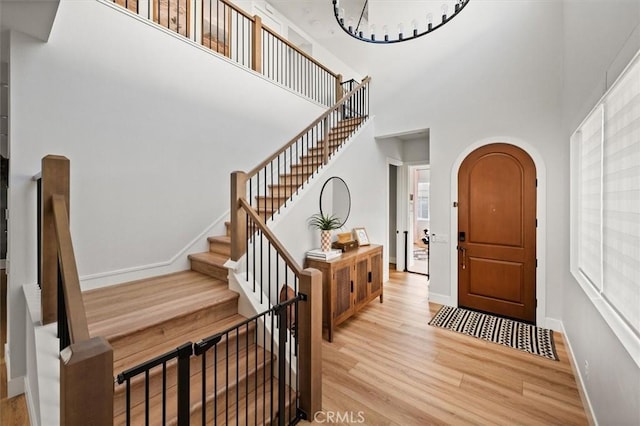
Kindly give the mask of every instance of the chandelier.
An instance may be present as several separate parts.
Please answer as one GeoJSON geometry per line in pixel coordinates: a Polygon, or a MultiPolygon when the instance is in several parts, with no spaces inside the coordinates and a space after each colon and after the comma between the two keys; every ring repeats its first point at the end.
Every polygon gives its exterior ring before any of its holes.
{"type": "Polygon", "coordinates": [[[411,23],[411,31],[405,32],[403,24],[398,24],[396,35],[390,33],[387,25],[383,26],[380,34],[376,34],[376,29],[374,25],[369,26],[363,23],[363,19],[367,10],[368,0],[365,0],[359,19],[355,22],[352,18],[345,18],[345,10],[340,8],[340,0],[333,0],[334,15],[338,23],[343,30],[353,38],[366,42],[380,44],[386,44],[402,42],[414,39],[430,33],[443,26],[450,21],[461,12],[470,0],[455,0],[453,11],[449,11],[449,5],[445,2],[441,8],[441,16],[439,20],[434,20],[433,13],[427,13],[421,24],[418,19],[414,19],[411,23]]]}

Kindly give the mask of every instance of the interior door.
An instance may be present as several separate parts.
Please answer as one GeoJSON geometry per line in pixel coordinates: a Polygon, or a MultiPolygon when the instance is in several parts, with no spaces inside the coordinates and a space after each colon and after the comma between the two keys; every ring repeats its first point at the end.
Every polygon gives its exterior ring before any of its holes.
{"type": "Polygon", "coordinates": [[[532,159],[524,150],[509,144],[497,143],[484,146],[469,154],[459,169],[458,182],[458,302],[461,306],[535,323],[536,296],[536,169],[532,159]]]}

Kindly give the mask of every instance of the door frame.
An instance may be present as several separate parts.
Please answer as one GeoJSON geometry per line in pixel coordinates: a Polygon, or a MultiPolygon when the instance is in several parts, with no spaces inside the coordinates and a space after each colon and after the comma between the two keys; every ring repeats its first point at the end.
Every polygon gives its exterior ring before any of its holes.
{"type": "Polygon", "coordinates": [[[495,143],[507,143],[518,147],[525,151],[532,159],[535,165],[537,174],[536,213],[538,224],[536,231],[536,258],[538,262],[536,273],[536,297],[537,301],[536,316],[536,324],[541,327],[545,327],[560,330],[559,321],[546,318],[546,178],[546,167],[541,155],[532,145],[517,138],[505,137],[491,137],[474,142],[462,150],[452,165],[451,176],[450,223],[450,237],[451,295],[450,303],[454,306],[458,307],[458,256],[457,243],[458,221],[458,210],[453,206],[453,202],[458,200],[458,174],[461,164],[467,156],[480,147],[495,143]]]}

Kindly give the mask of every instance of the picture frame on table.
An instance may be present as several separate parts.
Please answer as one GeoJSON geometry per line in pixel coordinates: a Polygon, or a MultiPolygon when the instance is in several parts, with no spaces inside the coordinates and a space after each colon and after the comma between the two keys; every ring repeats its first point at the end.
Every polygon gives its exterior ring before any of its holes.
{"type": "Polygon", "coordinates": [[[353,233],[357,241],[359,246],[363,246],[370,245],[368,235],[365,228],[363,227],[358,227],[353,229],[353,233]]]}

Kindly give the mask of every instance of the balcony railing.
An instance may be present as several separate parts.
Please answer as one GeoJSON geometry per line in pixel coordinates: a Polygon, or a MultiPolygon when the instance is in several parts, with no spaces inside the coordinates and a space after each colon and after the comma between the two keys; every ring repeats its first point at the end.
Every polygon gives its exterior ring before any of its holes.
{"type": "Polygon", "coordinates": [[[333,72],[272,29],[262,24],[261,17],[251,15],[226,0],[111,0],[116,4],[167,29],[193,41],[245,67],[260,73],[276,82],[321,104],[331,107],[341,96],[342,76],[333,72]]]}

